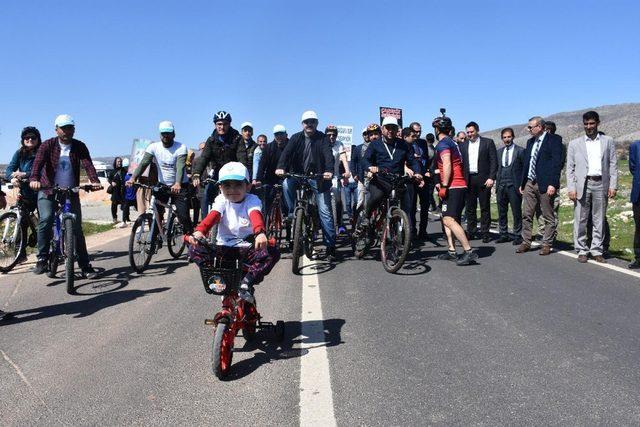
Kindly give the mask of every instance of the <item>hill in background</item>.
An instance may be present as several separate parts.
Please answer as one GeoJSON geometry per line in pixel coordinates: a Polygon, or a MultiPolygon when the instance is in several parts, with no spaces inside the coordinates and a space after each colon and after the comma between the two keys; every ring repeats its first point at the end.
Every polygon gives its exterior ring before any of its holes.
{"type": "MultiPolygon", "coordinates": [[[[633,141],[640,139],[640,103],[628,103],[624,104],[608,105],[598,107],[582,109],[577,111],[557,113],[543,118],[555,122],[557,126],[557,134],[562,136],[565,144],[577,137],[584,134],[582,123],[582,114],[590,110],[596,110],[600,116],[601,123],[599,129],[614,138],[619,147],[626,147],[633,141]]],[[[513,127],[518,145],[525,146],[527,140],[530,136],[526,128],[527,123],[519,123],[484,132],[480,132],[482,136],[492,138],[499,145],[501,144],[500,133],[501,129],[505,127],[513,127]]]]}

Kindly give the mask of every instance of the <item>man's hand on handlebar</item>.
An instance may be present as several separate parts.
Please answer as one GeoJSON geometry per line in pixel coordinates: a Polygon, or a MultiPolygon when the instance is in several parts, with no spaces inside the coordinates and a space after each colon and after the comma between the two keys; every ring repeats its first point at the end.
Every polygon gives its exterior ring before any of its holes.
{"type": "Polygon", "coordinates": [[[192,184],[194,187],[198,187],[200,183],[200,179],[199,176],[192,176],[192,184]]]}
{"type": "Polygon", "coordinates": [[[275,172],[276,175],[280,177],[282,177],[285,173],[284,169],[276,169],[275,172]]]}
{"type": "Polygon", "coordinates": [[[379,168],[376,166],[370,166],[369,168],[369,172],[373,174],[375,174],[379,172],[379,168]]]}
{"type": "Polygon", "coordinates": [[[324,172],[323,175],[323,179],[327,180],[331,180],[333,177],[333,173],[329,172],[324,172]]]}
{"type": "Polygon", "coordinates": [[[181,188],[181,184],[178,182],[176,182],[170,187],[171,191],[173,194],[177,194],[180,193],[181,188]]]}
{"type": "Polygon", "coordinates": [[[29,185],[32,190],[36,191],[40,190],[41,186],[40,182],[38,181],[31,181],[29,185]]]}

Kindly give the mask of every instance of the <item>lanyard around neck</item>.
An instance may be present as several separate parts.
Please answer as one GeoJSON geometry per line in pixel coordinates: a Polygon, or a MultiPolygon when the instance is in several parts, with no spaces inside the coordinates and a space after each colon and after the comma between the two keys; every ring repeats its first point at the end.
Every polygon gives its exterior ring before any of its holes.
{"type": "Polygon", "coordinates": [[[386,142],[383,142],[383,144],[386,150],[389,155],[390,158],[393,162],[393,155],[395,154],[396,148],[396,142],[394,142],[393,150],[391,151],[389,150],[388,145],[386,142]]]}

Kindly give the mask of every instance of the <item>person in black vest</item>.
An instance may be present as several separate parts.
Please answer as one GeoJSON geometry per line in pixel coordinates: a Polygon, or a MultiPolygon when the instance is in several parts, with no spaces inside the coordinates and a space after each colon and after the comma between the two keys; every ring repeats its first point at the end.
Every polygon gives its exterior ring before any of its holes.
{"type": "Polygon", "coordinates": [[[513,142],[514,138],[514,132],[512,128],[506,128],[501,131],[501,138],[504,144],[497,152],[498,166],[496,185],[496,190],[499,221],[499,230],[500,236],[497,242],[504,243],[513,240],[513,245],[518,245],[522,243],[521,235],[522,231],[522,196],[518,190],[519,185],[522,179],[522,173],[524,158],[524,149],[513,142]],[[509,236],[508,229],[508,214],[509,206],[511,206],[513,221],[513,228],[514,240],[509,236]]]}
{"type": "Polygon", "coordinates": [[[480,223],[480,230],[483,242],[488,243],[491,239],[489,232],[491,223],[490,200],[491,192],[497,173],[497,155],[494,140],[479,136],[479,127],[477,123],[472,121],[466,125],[467,140],[463,141],[459,145],[465,165],[464,171],[467,184],[466,203],[467,232],[470,239],[477,238],[477,205],[479,200],[481,214],[480,223]]]}
{"type": "MultiPolygon", "coordinates": [[[[428,240],[427,230],[428,218],[428,186],[425,184],[412,183],[409,189],[411,204],[409,215],[411,226],[411,236],[420,240],[428,240]],[[420,217],[419,234],[417,231],[416,216],[418,204],[418,199],[420,204],[420,217]]],[[[424,177],[427,173],[428,153],[426,145],[426,141],[418,138],[419,134],[412,126],[418,123],[412,123],[411,127],[402,129],[402,136],[405,142],[413,148],[414,157],[419,166],[419,173],[424,177]]],[[[406,164],[405,168],[409,174],[408,166],[406,164]]]]}
{"type": "Polygon", "coordinates": [[[435,137],[433,133],[428,133],[426,136],[426,143],[428,160],[427,163],[427,169],[429,173],[426,177],[426,186],[428,186],[427,193],[428,194],[429,210],[434,212],[438,210],[438,206],[435,200],[434,193],[436,179],[435,174],[435,137]]]}

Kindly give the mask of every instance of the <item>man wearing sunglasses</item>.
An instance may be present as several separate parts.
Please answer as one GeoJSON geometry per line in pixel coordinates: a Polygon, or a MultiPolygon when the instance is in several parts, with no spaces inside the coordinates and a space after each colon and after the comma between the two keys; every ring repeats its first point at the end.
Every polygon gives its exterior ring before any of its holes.
{"type": "MultiPolygon", "coordinates": [[[[305,111],[302,116],[302,131],[292,135],[280,157],[276,171],[276,175],[281,176],[286,172],[309,175],[310,174],[323,174],[323,180],[312,180],[311,183],[316,197],[327,258],[334,262],[337,258],[335,247],[336,241],[336,234],[331,205],[331,182],[333,175],[335,161],[329,140],[325,134],[317,130],[319,121],[317,115],[314,111],[305,111]]],[[[287,178],[283,184],[283,191],[289,211],[289,217],[293,218],[296,201],[297,179],[287,178]]]]}
{"type": "Polygon", "coordinates": [[[550,254],[556,228],[554,219],[553,202],[559,190],[563,155],[563,146],[560,138],[546,131],[544,126],[545,122],[542,117],[536,116],[530,119],[527,127],[532,137],[527,141],[522,178],[519,190],[523,197],[523,219],[522,242],[515,253],[524,253],[531,249],[533,219],[537,206],[539,205],[545,220],[545,230],[539,255],[545,256],[550,254]]]}

